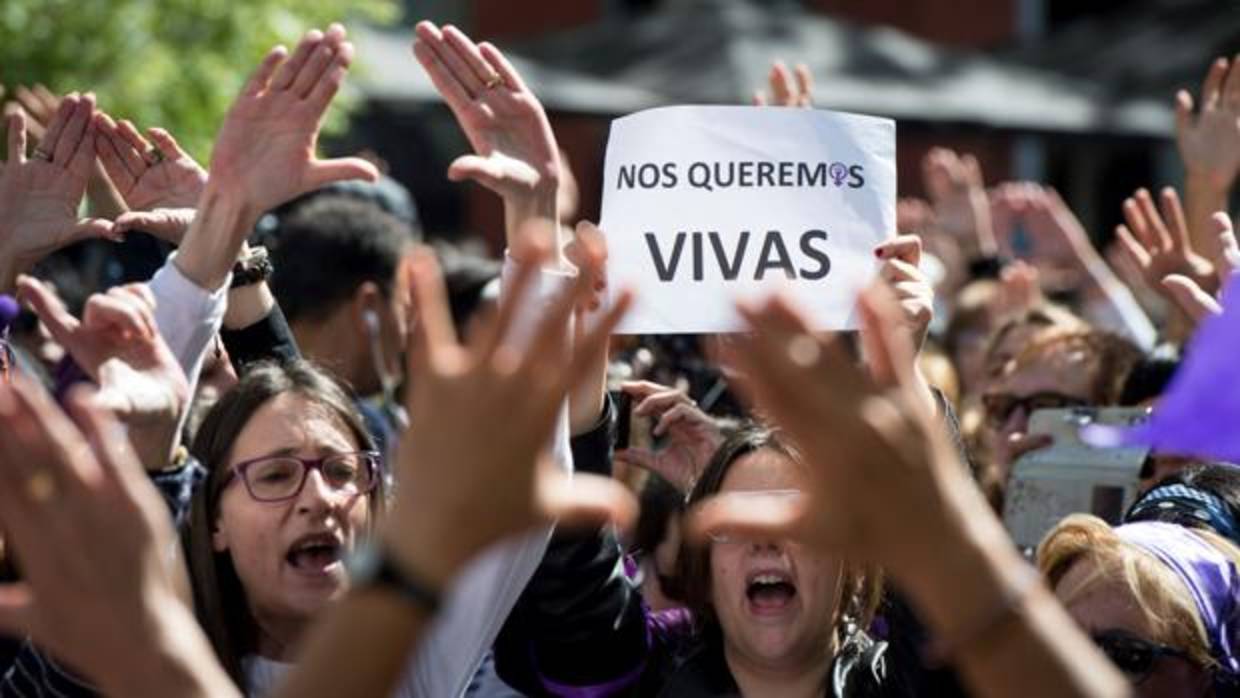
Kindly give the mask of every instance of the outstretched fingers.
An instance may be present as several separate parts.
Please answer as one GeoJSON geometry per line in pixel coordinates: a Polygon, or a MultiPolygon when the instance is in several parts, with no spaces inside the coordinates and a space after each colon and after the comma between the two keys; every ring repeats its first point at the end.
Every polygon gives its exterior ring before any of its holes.
{"type": "Polygon", "coordinates": [[[319,29],[315,28],[307,31],[288,60],[282,63],[271,79],[270,84],[270,90],[288,90],[292,88],[302,69],[323,43],[324,35],[319,29]]]}
{"type": "Polygon", "coordinates": [[[95,120],[97,131],[95,150],[108,175],[122,191],[128,191],[146,168],[146,164],[141,155],[128,140],[121,135],[118,125],[108,114],[100,113],[95,120]]]}
{"type": "Polygon", "coordinates": [[[25,116],[20,110],[15,110],[7,115],[7,136],[8,164],[20,164],[26,162],[27,134],[25,116]]]}
{"type": "Polygon", "coordinates": [[[336,49],[328,66],[320,72],[313,84],[304,95],[305,99],[319,112],[324,111],[338,92],[343,83],[353,59],[355,50],[352,43],[344,42],[336,49]]]}
{"type": "Polygon", "coordinates": [[[288,55],[288,49],[282,45],[278,45],[270,50],[265,56],[248,81],[243,91],[244,95],[252,97],[262,94],[271,87],[273,77],[278,69],[285,61],[288,55]]]}
{"type": "MultiPolygon", "coordinates": [[[[86,136],[89,123],[93,119],[94,99],[92,95],[85,95],[79,99],[72,102],[73,108],[71,114],[65,123],[52,153],[52,161],[58,165],[69,167],[80,149],[86,136]]],[[[90,149],[93,157],[93,140],[90,144],[90,149]]]]}
{"type": "Polygon", "coordinates": [[[482,42],[479,46],[482,55],[493,70],[500,76],[502,80],[510,89],[521,92],[530,92],[519,73],[507,58],[499,49],[489,42],[482,42]]]}
{"type": "MultiPolygon", "coordinates": [[[[434,59],[434,64],[442,71],[438,79],[428,66],[427,69],[438,88],[441,81],[450,84],[455,84],[456,88],[447,90],[454,94],[463,94],[466,101],[473,100],[483,91],[484,85],[474,70],[470,68],[454,46],[449,44],[443,31],[431,22],[424,21],[418,23],[415,28],[418,44],[424,45],[434,59]]],[[[417,55],[426,67],[428,61],[422,60],[427,51],[417,55]]],[[[448,97],[442,88],[441,93],[448,97]]]]}
{"type": "Polygon", "coordinates": [[[629,528],[636,519],[638,508],[632,493],[622,484],[613,478],[585,473],[570,475],[558,470],[548,460],[539,460],[536,487],[536,495],[539,508],[547,520],[556,522],[557,528],[576,529],[591,529],[612,522],[622,528],[629,528]]]}
{"type": "Polygon", "coordinates": [[[1174,188],[1165,186],[1160,193],[1160,205],[1163,221],[1167,225],[1172,249],[1179,250],[1186,250],[1191,249],[1187,220],[1178,194],[1174,188]]]}
{"type": "Polygon", "coordinates": [[[63,131],[75,113],[79,98],[75,92],[61,100],[60,105],[51,119],[39,144],[38,150],[49,156],[54,156],[63,131]]]}
{"type": "Polygon", "coordinates": [[[503,79],[484,57],[478,46],[466,35],[453,25],[446,25],[442,31],[443,38],[450,48],[454,50],[476,81],[468,84],[476,84],[482,89],[490,89],[496,78],[503,79]]]}
{"type": "Polygon", "coordinates": [[[1137,204],[1149,226],[1151,240],[1154,250],[1168,251],[1173,248],[1172,237],[1161,214],[1158,210],[1149,191],[1143,188],[1138,190],[1135,197],[1137,204]]]}
{"type": "Polygon", "coordinates": [[[1201,97],[1201,107],[1203,111],[1216,108],[1221,98],[1221,91],[1229,66],[1228,59],[1219,56],[1211,65],[1203,81],[1201,97]]]}
{"type": "Polygon", "coordinates": [[[781,494],[744,493],[735,492],[713,495],[694,507],[687,515],[686,537],[690,543],[701,544],[712,538],[751,540],[769,540],[796,539],[804,536],[808,502],[804,496],[789,496],[781,494]]]}

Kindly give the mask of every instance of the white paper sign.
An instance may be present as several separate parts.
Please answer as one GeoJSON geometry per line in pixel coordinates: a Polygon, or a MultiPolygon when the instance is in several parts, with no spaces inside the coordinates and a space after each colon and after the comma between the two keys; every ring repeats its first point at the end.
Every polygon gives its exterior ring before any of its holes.
{"type": "Polygon", "coordinates": [[[610,293],[629,286],[639,296],[618,333],[707,333],[737,331],[744,327],[733,306],[736,298],[763,296],[775,288],[785,288],[811,316],[816,330],[855,329],[854,306],[857,293],[871,281],[879,266],[872,250],[896,230],[895,124],[892,120],[818,110],[774,107],[686,106],[651,109],[613,121],[606,156],[601,225],[607,236],[610,293]]]}

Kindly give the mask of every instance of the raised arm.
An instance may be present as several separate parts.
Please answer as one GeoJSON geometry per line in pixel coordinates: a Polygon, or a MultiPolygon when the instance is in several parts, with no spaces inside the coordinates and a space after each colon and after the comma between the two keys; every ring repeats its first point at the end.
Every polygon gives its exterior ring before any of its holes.
{"type": "MultiPolygon", "coordinates": [[[[458,576],[468,560],[500,538],[557,520],[566,525],[597,525],[604,520],[629,520],[634,513],[632,498],[618,482],[581,475],[572,480],[546,462],[545,447],[567,390],[588,368],[588,356],[601,348],[628,303],[622,300],[584,340],[586,346],[570,360],[564,326],[572,309],[589,290],[580,282],[558,295],[537,324],[529,341],[514,341],[513,321],[525,313],[536,271],[547,252],[521,250],[531,262],[514,282],[508,304],[465,343],[457,342],[434,256],[423,249],[412,264],[417,317],[408,375],[418,386],[408,401],[411,428],[402,439],[398,471],[402,486],[380,537],[388,558],[404,578],[418,581],[422,589],[442,591],[458,576]]],[[[313,633],[304,656],[278,694],[284,696],[389,695],[405,667],[405,659],[422,638],[433,609],[386,585],[362,585],[348,596],[313,633]],[[367,651],[353,653],[348,672],[340,671],[336,660],[344,648],[365,647],[367,651]]]]}
{"type": "Polygon", "coordinates": [[[175,264],[187,278],[204,289],[218,289],[226,280],[246,237],[262,213],[298,196],[339,180],[356,179],[376,180],[378,172],[370,162],[357,158],[319,160],[316,156],[318,133],[324,113],[343,82],[354,53],[342,25],[333,25],[325,32],[310,30],[290,57],[283,46],[269,51],[232,106],[217,137],[206,186],[198,205],[198,212],[181,245],[175,264]]]}

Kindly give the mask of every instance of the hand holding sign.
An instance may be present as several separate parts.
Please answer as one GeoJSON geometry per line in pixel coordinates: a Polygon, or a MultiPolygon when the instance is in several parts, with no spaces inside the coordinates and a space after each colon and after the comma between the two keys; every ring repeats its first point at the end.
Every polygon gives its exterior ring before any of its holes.
{"type": "Polygon", "coordinates": [[[803,306],[814,308],[814,329],[852,329],[856,294],[878,271],[874,248],[895,229],[894,123],[888,120],[814,110],[737,107],[671,107],[638,113],[613,122],[607,153],[601,226],[609,237],[608,275],[615,287],[640,288],[640,300],[619,330],[628,333],[731,332],[742,328],[732,303],[735,298],[751,298],[782,284],[803,306]]]}

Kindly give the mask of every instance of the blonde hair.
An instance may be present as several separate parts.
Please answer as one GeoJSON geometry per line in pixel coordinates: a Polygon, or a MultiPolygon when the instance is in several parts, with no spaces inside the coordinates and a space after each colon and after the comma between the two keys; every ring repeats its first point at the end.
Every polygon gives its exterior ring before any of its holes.
{"type": "MultiPolygon", "coordinates": [[[[1043,540],[1038,549],[1037,560],[1039,569],[1052,588],[1056,587],[1072,568],[1080,562],[1092,562],[1094,572],[1072,593],[1076,598],[1105,582],[1122,584],[1136,603],[1153,636],[1148,639],[1182,650],[1197,664],[1210,669],[1217,664],[1210,654],[1210,643],[1190,590],[1171,568],[1140,547],[1122,540],[1106,522],[1094,516],[1079,514],[1064,518],[1043,540]]],[[[1209,531],[1186,529],[1239,564],[1240,549],[1209,531]]]]}

